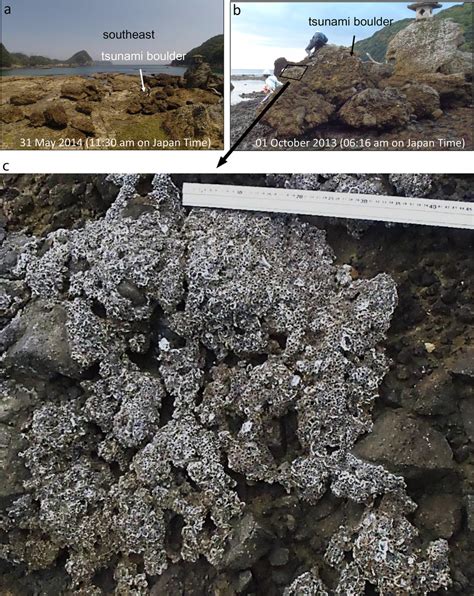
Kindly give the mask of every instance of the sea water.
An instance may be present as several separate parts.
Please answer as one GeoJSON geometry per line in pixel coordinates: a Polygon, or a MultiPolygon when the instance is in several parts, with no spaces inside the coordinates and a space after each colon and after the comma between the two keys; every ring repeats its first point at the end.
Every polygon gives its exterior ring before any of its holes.
{"type": "Polygon", "coordinates": [[[97,73],[106,73],[139,74],[139,68],[147,75],[158,74],[183,75],[188,67],[181,67],[169,66],[161,64],[147,64],[143,65],[137,64],[129,64],[125,65],[115,64],[98,64],[98,65],[71,67],[59,67],[43,68],[31,67],[8,69],[0,69],[0,76],[5,77],[9,76],[22,77],[49,76],[84,76],[89,77],[97,73]]]}
{"type": "Polygon", "coordinates": [[[232,70],[232,76],[247,75],[257,76],[261,79],[251,80],[238,80],[230,79],[234,88],[231,94],[231,104],[234,105],[243,101],[247,101],[251,98],[243,98],[242,94],[262,91],[264,86],[262,71],[258,70],[243,69],[241,70],[232,70]]]}

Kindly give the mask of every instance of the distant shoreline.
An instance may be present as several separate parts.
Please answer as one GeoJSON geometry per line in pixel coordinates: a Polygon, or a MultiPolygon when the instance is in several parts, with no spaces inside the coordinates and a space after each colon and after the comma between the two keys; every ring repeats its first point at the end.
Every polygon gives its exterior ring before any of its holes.
{"type": "Polygon", "coordinates": [[[0,79],[40,77],[72,77],[76,76],[85,77],[92,77],[95,75],[128,74],[138,76],[140,68],[144,75],[159,74],[168,74],[182,76],[187,69],[186,67],[175,67],[168,64],[98,64],[90,66],[69,66],[65,67],[61,66],[53,65],[49,67],[38,67],[4,68],[0,69],[0,79]]]}
{"type": "Polygon", "coordinates": [[[34,69],[41,69],[64,68],[82,68],[86,66],[94,66],[94,64],[88,65],[74,65],[66,63],[56,63],[58,64],[40,65],[27,65],[29,66],[21,65],[13,65],[6,67],[0,67],[0,70],[11,70],[31,68],[34,69]]]}
{"type": "MultiPolygon", "coordinates": [[[[48,65],[14,65],[6,67],[0,67],[0,71],[8,70],[29,69],[35,69],[48,70],[56,68],[68,68],[72,69],[79,68],[86,68],[106,66],[122,67],[127,66],[133,67],[134,63],[124,63],[102,62],[82,65],[73,65],[65,63],[52,64],[48,65]]],[[[177,68],[170,63],[156,64],[150,63],[149,67],[170,67],[177,68]]],[[[141,63],[137,63],[137,66],[145,66],[141,63]]]]}
{"type": "Polygon", "coordinates": [[[236,75],[231,75],[231,80],[239,81],[243,81],[250,80],[248,81],[257,80],[261,80],[263,75],[255,74],[244,74],[238,75],[240,74],[234,74],[236,75]]]}

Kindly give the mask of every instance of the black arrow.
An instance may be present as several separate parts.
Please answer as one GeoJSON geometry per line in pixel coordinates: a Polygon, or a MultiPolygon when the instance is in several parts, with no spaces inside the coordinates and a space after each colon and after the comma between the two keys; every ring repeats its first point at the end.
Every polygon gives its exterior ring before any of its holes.
{"type": "Polygon", "coordinates": [[[288,80],[275,96],[269,103],[262,111],[254,121],[244,132],[225,155],[225,156],[220,158],[217,167],[218,168],[225,164],[230,155],[234,152],[244,139],[263,117],[266,113],[289,87],[290,83],[288,80]]]}
{"type": "Polygon", "coordinates": [[[354,53],[354,48],[356,37],[357,36],[353,36],[352,46],[350,54],[351,54],[351,57],[354,53]]]}

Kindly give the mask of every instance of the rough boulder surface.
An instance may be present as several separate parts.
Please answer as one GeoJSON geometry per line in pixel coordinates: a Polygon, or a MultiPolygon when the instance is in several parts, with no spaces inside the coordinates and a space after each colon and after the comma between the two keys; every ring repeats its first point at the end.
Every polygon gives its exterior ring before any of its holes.
{"type": "MultiPolygon", "coordinates": [[[[402,476],[355,453],[356,442],[371,438],[373,405],[389,365],[382,346],[397,302],[395,282],[385,273],[355,280],[347,267],[338,265],[322,230],[295,217],[194,209],[187,213],[181,205],[181,195],[168,176],[158,175],[144,194],[139,176],[113,176],[109,180],[121,190],[104,216],[77,229],[59,229],[42,238],[15,233],[3,243],[9,257],[2,280],[6,286],[0,343],[2,348],[1,386],[19,408],[32,407],[19,429],[10,425],[1,459],[18,462],[2,485],[10,489],[0,523],[4,533],[0,553],[7,562],[35,574],[40,585],[59,565],[66,571],[61,589],[48,584],[52,593],[114,594],[207,593],[206,583],[191,566],[199,561],[219,587],[219,569],[235,570],[238,591],[252,583],[251,565],[268,553],[276,568],[289,559],[261,509],[251,510],[250,495],[260,485],[277,494],[328,518],[336,503],[347,502],[347,515],[329,526],[322,568],[294,566],[289,578],[280,581],[280,594],[364,594],[366,588],[381,594],[427,594],[449,586],[448,543],[442,538],[422,543],[411,520],[415,507],[402,476]],[[201,590],[186,587],[191,578],[204,582],[201,590]],[[176,572],[177,564],[189,565],[185,579],[176,572]]],[[[449,466],[444,450],[439,457],[449,466]]]]}
{"type": "Polygon", "coordinates": [[[448,19],[428,19],[416,21],[397,34],[391,41],[387,49],[387,62],[394,63],[396,75],[416,75],[420,73],[430,73],[453,74],[462,72],[468,74],[472,77],[473,59],[472,54],[464,52],[459,49],[464,43],[464,37],[461,26],[457,23],[448,19]]]}
{"type": "Polygon", "coordinates": [[[355,95],[344,105],[340,111],[341,120],[353,128],[366,128],[370,127],[381,128],[391,128],[403,126],[409,122],[412,111],[411,105],[406,100],[406,96],[402,95],[396,88],[386,88],[382,91],[378,89],[366,89],[355,95]]]}

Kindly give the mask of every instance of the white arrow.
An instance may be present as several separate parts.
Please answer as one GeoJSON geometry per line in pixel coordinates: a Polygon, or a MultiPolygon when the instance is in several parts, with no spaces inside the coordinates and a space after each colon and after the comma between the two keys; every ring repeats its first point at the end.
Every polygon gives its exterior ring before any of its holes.
{"type": "Polygon", "coordinates": [[[140,69],[141,85],[142,91],[145,92],[146,92],[146,88],[144,83],[144,79],[142,69],[140,69]]]}

